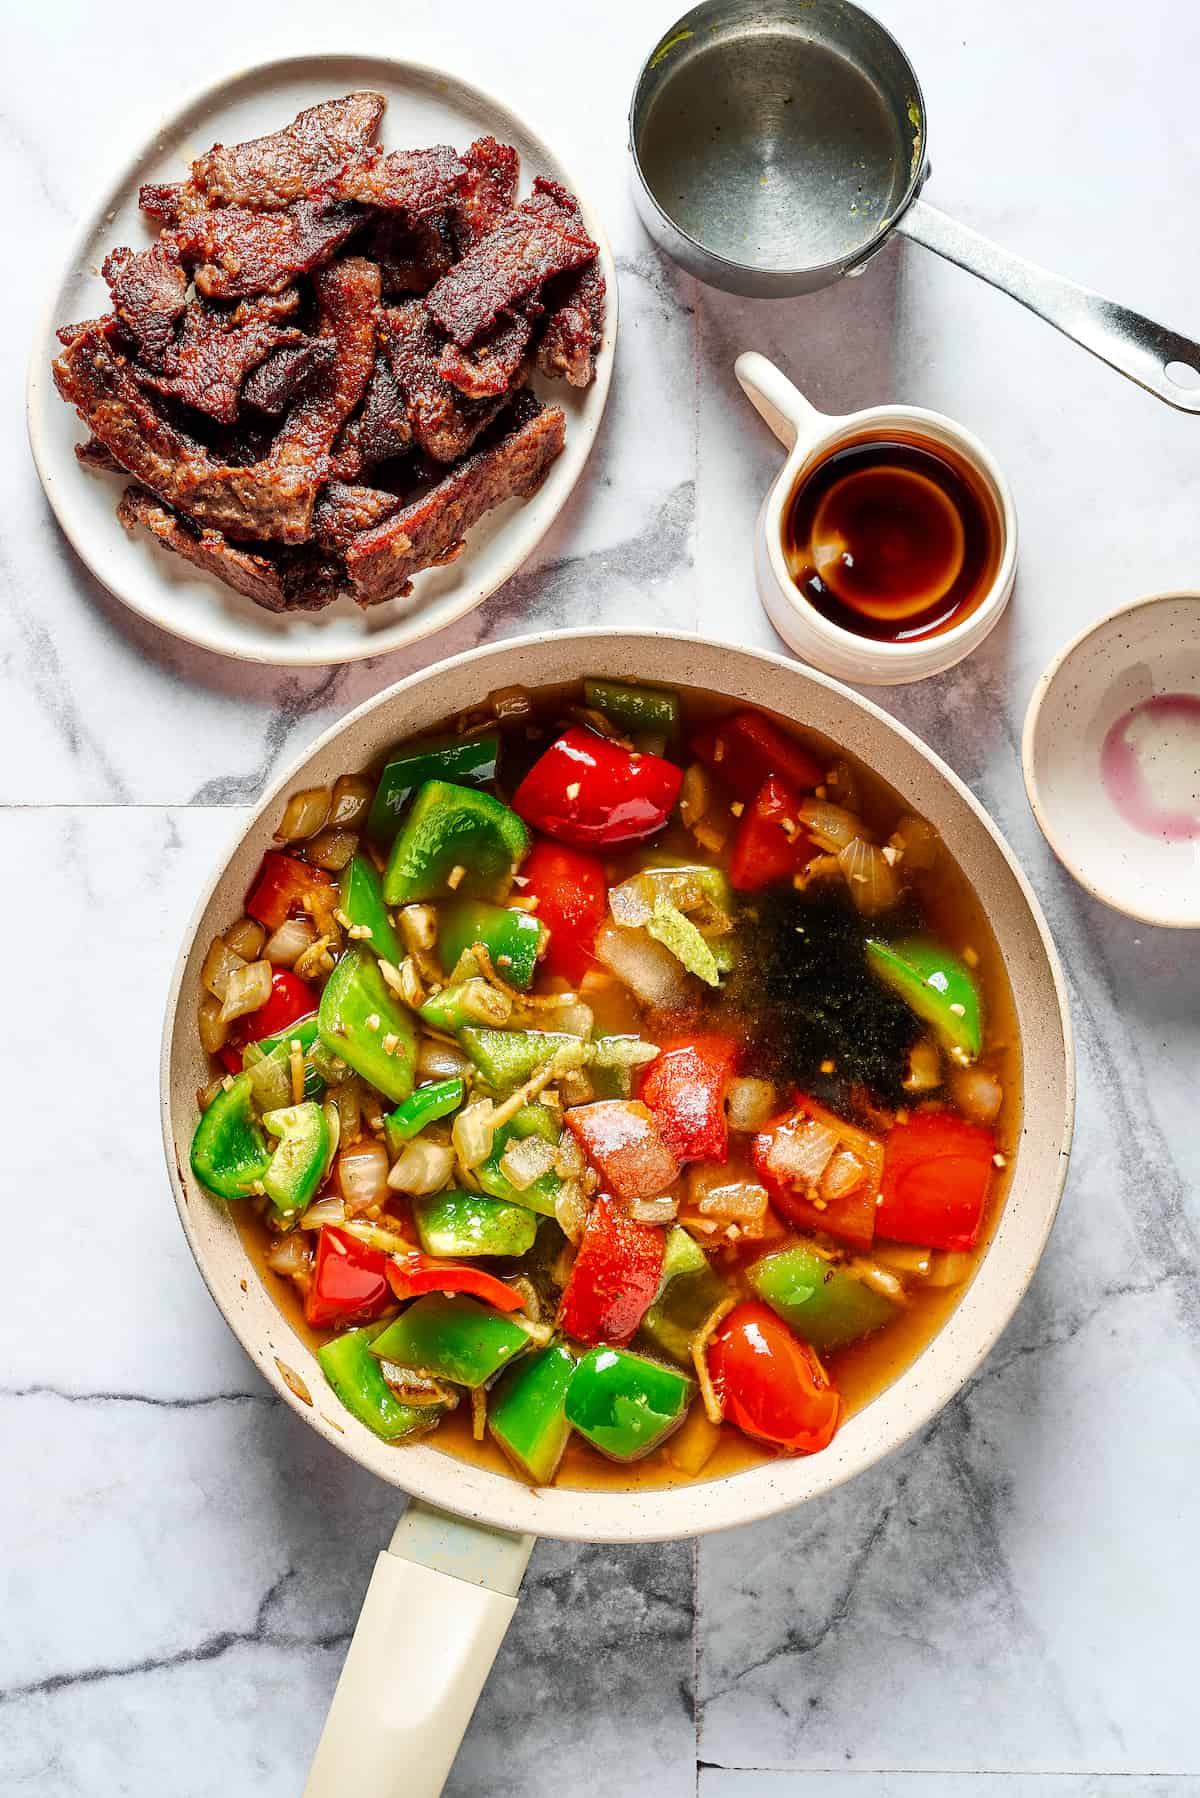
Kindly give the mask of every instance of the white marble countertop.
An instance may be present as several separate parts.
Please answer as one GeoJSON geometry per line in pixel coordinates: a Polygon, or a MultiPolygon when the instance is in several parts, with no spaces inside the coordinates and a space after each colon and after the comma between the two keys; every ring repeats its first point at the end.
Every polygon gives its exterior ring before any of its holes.
{"type": "MultiPolygon", "coordinates": [[[[777,648],[752,592],[751,521],[778,450],[734,388],[734,353],[760,347],[828,409],[899,398],[951,411],[984,437],[1010,472],[1022,518],[1023,561],[1009,617],[967,667],[881,698],[967,778],[1017,848],[1045,905],[1068,970],[1080,1047],[1081,1117],[1067,1196],[1048,1252],[1016,1321],[967,1391],[902,1454],[808,1509],[695,1545],[538,1548],[521,1608],[447,1789],[456,1798],[522,1790],[715,1798],[1065,1798],[1200,1794],[1197,1508],[1200,1348],[1196,1287],[1200,971],[1193,938],[1137,927],[1089,901],[1052,862],[1025,804],[1016,755],[1021,717],[1038,671],[1066,636],[1124,597],[1197,582],[1200,422],[1168,412],[1001,297],[917,248],[897,244],[860,279],[805,301],[755,305],[703,290],[662,262],[638,227],[626,186],[622,113],[640,55],[674,12],[673,1],[384,7],[375,0],[212,0],[201,10],[49,0],[7,12],[0,142],[7,222],[5,399],[0,912],[8,955],[6,1273],[0,1355],[3,1618],[0,1658],[0,1790],[46,1798],[296,1798],[374,1554],[392,1525],[397,1495],[347,1464],[273,1400],[210,1304],[178,1229],[161,1161],[156,1114],[157,1041],[167,974],[194,891],[263,784],[337,713],[426,660],[502,635],[594,622],[653,621],[777,648]],[[76,563],[41,498],[20,425],[22,354],[36,306],[83,200],[168,101],[236,65],[287,50],[362,47],[448,63],[530,108],[598,200],[619,258],[623,320],[614,396],[596,456],[536,563],[474,616],[418,652],[335,671],[280,673],[230,666],[134,624],[76,563]]],[[[919,67],[932,115],[935,203],[1008,244],[1184,329],[1197,329],[1200,13],[1185,1],[877,0],[919,67]]]]}

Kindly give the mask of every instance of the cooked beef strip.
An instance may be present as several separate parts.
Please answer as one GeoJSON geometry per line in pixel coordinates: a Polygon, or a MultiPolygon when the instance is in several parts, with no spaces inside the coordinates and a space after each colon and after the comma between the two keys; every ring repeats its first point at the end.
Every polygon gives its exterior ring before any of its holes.
{"type": "Polygon", "coordinates": [[[483,399],[505,394],[514,383],[524,362],[527,349],[534,330],[534,314],[540,311],[535,302],[527,302],[525,306],[501,314],[495,325],[467,351],[452,342],[445,344],[440,358],[439,371],[444,379],[470,399],[483,399]]]}
{"type": "Polygon", "coordinates": [[[522,393],[510,407],[493,439],[479,448],[432,487],[383,522],[360,534],[346,549],[346,565],[357,602],[364,607],[407,593],[412,576],[423,568],[448,562],[461,551],[466,533],[483,514],[513,495],[530,496],[540,485],[549,466],[563,448],[565,419],[561,408],[542,408],[532,394],[522,393]]]}
{"type": "Polygon", "coordinates": [[[74,446],[74,453],[80,464],[98,472],[113,473],[120,473],[124,472],[107,447],[96,438],[92,437],[74,446]]]}
{"type": "Polygon", "coordinates": [[[563,378],[571,385],[582,388],[590,385],[595,375],[595,355],[602,337],[605,309],[606,283],[597,258],[573,275],[561,277],[566,289],[556,303],[552,292],[547,295],[550,313],[538,344],[536,357],[538,369],[549,378],[563,378]]]}
{"type": "Polygon", "coordinates": [[[176,248],[162,240],[138,252],[125,247],[114,249],[105,259],[101,272],[110,289],[115,313],[134,343],[143,362],[150,368],[161,368],[174,343],[176,322],[185,311],[188,277],[176,248]]]}
{"type": "Polygon", "coordinates": [[[451,146],[438,145],[423,149],[386,153],[377,148],[367,151],[311,191],[311,198],[320,201],[352,201],[405,215],[408,220],[443,214],[452,198],[468,180],[467,169],[451,146]]]}
{"type": "Polygon", "coordinates": [[[459,255],[464,254],[496,227],[505,213],[512,209],[515,201],[519,170],[519,157],[516,149],[489,136],[476,139],[462,156],[468,172],[466,184],[456,198],[454,208],[454,229],[459,255]]]}
{"type": "Polygon", "coordinates": [[[494,323],[500,311],[532,295],[550,278],[589,261],[597,251],[564,191],[538,179],[533,197],[502,217],[496,227],[432,288],[425,301],[432,317],[456,343],[466,348],[494,323]]]}
{"type": "Polygon", "coordinates": [[[309,273],[329,260],[361,224],[366,214],[351,205],[324,206],[302,200],[283,212],[257,213],[233,206],[192,214],[161,241],[175,248],[192,273],[198,291],[207,298],[221,300],[281,292],[299,275],[309,273]]]}
{"type": "Polygon", "coordinates": [[[314,510],[313,521],[314,539],[328,552],[341,556],[356,536],[378,524],[398,510],[403,503],[399,496],[386,490],[334,481],[325,488],[314,510]]]}
{"type": "Polygon", "coordinates": [[[271,352],[289,353],[283,347],[301,345],[305,335],[293,327],[282,327],[269,321],[253,320],[239,326],[232,325],[227,316],[195,300],[186,309],[180,339],[162,359],[164,372],[158,373],[135,366],[135,373],[142,385],[187,405],[222,423],[232,424],[237,417],[242,384],[249,372],[258,367],[271,352]]]}
{"type": "Polygon", "coordinates": [[[232,146],[216,145],[193,163],[186,183],[143,186],[139,200],[144,210],[172,226],[189,214],[228,204],[253,211],[280,209],[301,198],[312,185],[333,174],[371,142],[386,104],[383,95],[358,91],[302,111],[290,125],[276,132],[232,146]]]}
{"type": "Polygon", "coordinates": [[[332,478],[343,481],[354,481],[366,470],[404,454],[411,444],[412,434],[403,395],[380,348],[359,413],[348,422],[339,438],[331,465],[332,478]]]}
{"type": "Polygon", "coordinates": [[[382,213],[368,228],[363,241],[364,253],[381,264],[384,295],[389,298],[426,293],[454,263],[456,253],[452,240],[449,214],[440,214],[407,222],[400,215],[382,213]]]}
{"type": "Polygon", "coordinates": [[[439,370],[444,340],[432,323],[423,300],[414,300],[403,306],[385,309],[383,316],[383,339],[394,376],[404,397],[409,423],[418,446],[438,462],[457,461],[496,415],[503,401],[498,398],[484,401],[468,400],[447,382],[439,370]]]}
{"type": "Polygon", "coordinates": [[[240,300],[227,316],[231,325],[238,326],[256,321],[278,323],[293,319],[300,310],[302,302],[300,290],[295,286],[288,286],[278,292],[262,294],[240,300]]]}
{"type": "Polygon", "coordinates": [[[55,334],[57,339],[62,346],[69,347],[81,336],[109,322],[111,315],[57,327],[55,334]]]}
{"type": "Polygon", "coordinates": [[[337,353],[337,345],[331,337],[309,337],[291,347],[277,348],[257,367],[244,383],[240,394],[243,404],[270,417],[280,417],[317,375],[331,367],[337,353]]]}
{"type": "Polygon", "coordinates": [[[281,573],[268,557],[234,546],[219,531],[198,528],[165,507],[151,494],[138,486],[128,486],[116,510],[119,520],[132,535],[140,527],[149,532],[162,547],[178,555],[272,612],[281,612],[289,608],[281,573]]]}

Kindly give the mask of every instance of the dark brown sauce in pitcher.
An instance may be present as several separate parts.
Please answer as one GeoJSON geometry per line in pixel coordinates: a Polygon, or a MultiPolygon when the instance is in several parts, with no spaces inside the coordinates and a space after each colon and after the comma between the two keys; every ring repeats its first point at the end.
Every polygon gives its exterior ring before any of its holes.
{"type": "Polygon", "coordinates": [[[803,478],[788,504],[783,531],[784,558],[796,587],[826,619],[855,635],[893,643],[934,636],[961,622],[985,598],[995,578],[1001,555],[1001,524],[995,504],[975,473],[949,447],[899,433],[844,443],[803,478]]]}

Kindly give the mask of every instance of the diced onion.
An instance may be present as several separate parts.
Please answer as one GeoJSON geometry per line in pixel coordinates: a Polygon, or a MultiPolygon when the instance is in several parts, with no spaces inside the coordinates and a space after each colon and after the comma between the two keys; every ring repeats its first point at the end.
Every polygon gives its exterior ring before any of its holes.
{"type": "Polygon", "coordinates": [[[438,1038],[426,1036],[420,1040],[417,1055],[416,1070],[419,1077],[426,1080],[461,1077],[472,1072],[473,1064],[465,1053],[456,1046],[438,1038]]]}
{"type": "Polygon", "coordinates": [[[451,1178],[454,1165],[454,1150],[448,1145],[419,1138],[406,1145],[387,1177],[387,1184],[392,1190],[415,1196],[424,1196],[439,1191],[451,1178]]]}
{"type": "Polygon", "coordinates": [[[765,1216],[768,1200],[765,1188],[753,1181],[735,1181],[712,1188],[699,1200],[697,1208],[702,1216],[716,1218],[724,1221],[753,1222],[765,1216]]]}
{"type": "Polygon", "coordinates": [[[838,1148],[838,1138],[833,1130],[812,1120],[808,1120],[799,1126],[776,1133],[769,1150],[768,1166],[772,1175],[791,1184],[808,1185],[819,1181],[838,1148]]]}
{"type": "Polygon", "coordinates": [[[252,1044],[245,1052],[245,1067],[250,1076],[252,1097],[259,1110],[265,1112],[284,1108],[292,1103],[292,1089],[289,1066],[286,1060],[265,1054],[252,1044]]]}
{"type": "Polygon", "coordinates": [[[856,907],[863,916],[873,917],[893,907],[899,897],[899,884],[895,872],[879,848],[856,837],[852,842],[840,851],[837,858],[856,907]]]}
{"type": "Polygon", "coordinates": [[[877,1243],[872,1250],[874,1259],[879,1263],[900,1273],[923,1278],[930,1272],[933,1252],[927,1248],[889,1243],[877,1243]]]}
{"type": "Polygon", "coordinates": [[[559,1031],[585,1039],[590,1037],[594,1021],[594,1015],[590,1007],[581,1002],[577,1001],[558,1008],[554,1021],[555,1028],[559,1031]]]}
{"type": "Polygon", "coordinates": [[[600,1068],[630,1069],[644,1066],[657,1059],[661,1052],[658,1045],[633,1036],[611,1035],[600,1038],[595,1044],[591,1064],[600,1068]]]}
{"type": "Polygon", "coordinates": [[[580,1184],[575,1180],[563,1180],[555,1202],[554,1213],[557,1222],[570,1243],[577,1245],[582,1236],[588,1213],[588,1205],[580,1184]]]}
{"type": "Polygon", "coordinates": [[[582,1150],[572,1130],[565,1129],[560,1137],[555,1154],[555,1170],[562,1178],[577,1178],[583,1174],[586,1165],[582,1150]]]}
{"type": "Polygon", "coordinates": [[[208,1086],[197,1091],[198,1108],[202,1113],[207,1110],[220,1092],[224,1089],[226,1075],[219,1075],[210,1082],[208,1086]]]}
{"type": "Polygon", "coordinates": [[[334,964],[333,958],[329,953],[329,943],[331,939],[328,935],[320,935],[296,958],[293,970],[304,979],[320,978],[332,972],[334,964]]]}
{"type": "Polygon", "coordinates": [[[736,1132],[745,1133],[758,1131],[768,1121],[776,1107],[776,1088],[771,1081],[753,1077],[738,1077],[729,1084],[726,1102],[727,1117],[730,1128],[736,1132]]]}
{"type": "Polygon", "coordinates": [[[452,1129],[452,1140],[455,1154],[464,1168],[471,1172],[491,1154],[494,1132],[494,1109],[490,1100],[480,1098],[459,1111],[455,1117],[452,1129]]]}
{"type": "Polygon", "coordinates": [[[201,969],[201,983],[207,992],[221,1002],[225,1000],[231,975],[238,969],[246,965],[244,959],[232,951],[220,936],[213,939],[201,969]]]}
{"type": "Polygon", "coordinates": [[[338,1225],[344,1223],[346,1216],[346,1206],[341,1198],[331,1196],[318,1200],[309,1206],[299,1220],[301,1230],[318,1230],[327,1225],[338,1225]]]}
{"type": "Polygon", "coordinates": [[[397,920],[401,934],[406,946],[413,952],[431,950],[437,939],[437,913],[435,907],[427,904],[409,904],[400,910],[397,920]]]}
{"type": "Polygon", "coordinates": [[[940,1050],[932,1037],[927,1036],[919,1039],[909,1051],[907,1070],[902,1083],[907,1092],[920,1093],[936,1090],[942,1083],[942,1066],[940,1050]]]}
{"type": "Polygon", "coordinates": [[[799,815],[809,833],[822,849],[836,853],[847,847],[864,832],[861,820],[851,812],[838,805],[815,798],[807,798],[799,805],[799,815]]]}
{"type": "Polygon", "coordinates": [[[265,958],[277,967],[293,968],[300,957],[315,942],[315,932],[308,918],[287,919],[266,941],[264,949],[265,958]]]}
{"type": "Polygon", "coordinates": [[[362,775],[343,775],[338,778],[333,787],[332,798],[327,824],[332,828],[346,829],[357,827],[365,814],[374,790],[374,783],[362,775]]]}
{"type": "Polygon", "coordinates": [[[532,698],[528,690],[520,686],[514,685],[494,691],[490,696],[490,703],[493,714],[497,720],[508,720],[524,718],[531,714],[533,706],[532,698]]]}
{"type": "Polygon", "coordinates": [[[221,1003],[209,994],[200,1003],[198,1014],[198,1031],[203,1049],[210,1055],[217,1054],[227,1043],[229,1031],[228,1026],[221,1018],[221,1003]]]}
{"type": "Polygon", "coordinates": [[[926,1284],[931,1287],[946,1288],[960,1284],[971,1274],[974,1258],[967,1252],[938,1252],[933,1254],[926,1284]]]}
{"type": "Polygon", "coordinates": [[[264,1258],[267,1266],[278,1275],[293,1280],[302,1290],[306,1290],[311,1280],[311,1242],[298,1232],[294,1231],[287,1234],[274,1237],[267,1248],[264,1258]]]}
{"type": "Polygon", "coordinates": [[[259,960],[233,970],[230,974],[220,1015],[223,1022],[227,1023],[261,1008],[271,996],[273,969],[269,960],[259,960]]]}
{"type": "Polygon", "coordinates": [[[542,1137],[532,1136],[510,1141],[506,1146],[500,1162],[500,1171],[516,1190],[523,1192],[555,1166],[555,1148],[542,1137]]]}
{"type": "Polygon", "coordinates": [[[504,1027],[512,1017],[513,1002],[509,994],[493,986],[484,979],[474,978],[466,981],[461,988],[460,1001],[463,1012],[469,1017],[481,1023],[495,1027],[504,1027]]]}
{"type": "Polygon", "coordinates": [[[960,1111],[970,1120],[983,1124],[991,1124],[999,1113],[1003,1100],[1003,1091],[1000,1081],[992,1074],[981,1068],[974,1067],[955,1071],[952,1077],[951,1089],[954,1100],[960,1111]]]}
{"type": "Polygon", "coordinates": [[[654,1225],[660,1225],[673,1222],[678,1212],[678,1200],[669,1196],[657,1197],[659,1198],[636,1199],[629,1201],[629,1216],[633,1221],[654,1225]]]}
{"type": "Polygon", "coordinates": [[[849,1264],[848,1271],[866,1285],[898,1305],[905,1305],[908,1301],[908,1295],[903,1284],[894,1271],[872,1260],[858,1258],[849,1264]]]}
{"type": "Polygon", "coordinates": [[[387,1198],[388,1180],[388,1157],[383,1144],[372,1137],[362,1137],[358,1142],[340,1149],[335,1164],[335,1179],[347,1212],[351,1216],[383,1205],[387,1198]]]}
{"type": "Polygon", "coordinates": [[[700,762],[692,762],[685,770],[680,792],[680,814],[685,827],[690,829],[706,815],[712,804],[712,784],[707,771],[700,762]]]}
{"type": "Polygon", "coordinates": [[[244,915],[223,932],[223,938],[228,948],[244,960],[251,961],[259,957],[266,935],[263,925],[244,915]]]}
{"type": "Polygon", "coordinates": [[[671,952],[649,937],[606,922],[597,932],[594,949],[597,959],[627,985],[647,1005],[668,1009],[685,1006],[691,989],[689,976],[671,952]]]}
{"type": "Polygon", "coordinates": [[[331,796],[328,787],[301,790],[289,798],[275,835],[277,841],[288,842],[300,841],[313,836],[323,827],[330,812],[331,796]]]}
{"type": "Polygon", "coordinates": [[[820,1189],[821,1196],[827,1201],[834,1201],[851,1193],[863,1182],[866,1170],[862,1162],[848,1149],[841,1149],[833,1156],[821,1178],[820,1189]]]}
{"type": "Polygon", "coordinates": [[[666,1449],[666,1456],[671,1465],[693,1478],[699,1475],[713,1455],[721,1440],[721,1427],[711,1421],[702,1406],[693,1406],[679,1430],[673,1435],[666,1449]]]}
{"type": "Polygon", "coordinates": [[[311,840],[306,851],[307,859],[315,865],[329,872],[340,872],[346,867],[356,852],[359,840],[357,833],[343,828],[326,828],[311,840]]]}
{"type": "Polygon", "coordinates": [[[901,817],[896,826],[891,839],[892,845],[901,851],[906,866],[911,870],[922,871],[932,868],[937,859],[941,844],[939,833],[926,819],[910,814],[901,817]]]}

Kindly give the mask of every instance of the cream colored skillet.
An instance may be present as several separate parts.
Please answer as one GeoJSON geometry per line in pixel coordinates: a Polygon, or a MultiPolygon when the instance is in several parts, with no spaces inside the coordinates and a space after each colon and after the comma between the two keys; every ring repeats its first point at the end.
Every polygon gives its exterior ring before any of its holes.
{"type": "Polygon", "coordinates": [[[1065,1175],[1073,1118],[1073,1051],[1061,972],[1041,911],[1009,848],[965,786],[913,735],[837,682],[775,656],[690,637],[647,632],[588,631],[512,641],[444,662],[395,685],[333,727],[265,796],[210,884],[189,926],[170,991],[162,1055],[162,1118],[168,1165],[183,1228],[212,1296],[247,1351],[282,1399],[340,1451],[415,1498],[378,1561],[306,1788],[307,1798],[431,1798],[440,1791],[510,1618],[534,1536],[633,1542],[691,1535],[753,1521],[828,1491],[903,1443],[955,1395],[996,1340],[1027,1287],[1054,1219],[1065,1175]],[[884,774],[904,802],[936,825],[983,902],[1008,969],[1023,1048],[1022,1126],[1010,1191],[997,1230],[961,1303],[914,1364],[843,1427],[827,1451],[684,1487],[630,1492],[541,1489],[456,1460],[431,1443],[389,1448],[337,1405],[311,1352],[293,1331],[251,1268],[230,1214],[201,1190],[189,1172],[188,1149],[196,1118],[196,1093],[211,1077],[195,1031],[200,969],[210,939],[235,917],[279,816],[280,793],[367,766],[400,739],[425,732],[501,688],[565,683],[591,673],[636,680],[650,669],[661,684],[710,690],[764,708],[823,734],[884,774]]]}

